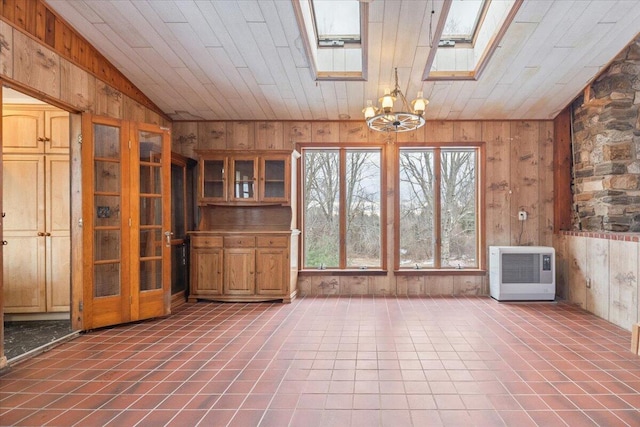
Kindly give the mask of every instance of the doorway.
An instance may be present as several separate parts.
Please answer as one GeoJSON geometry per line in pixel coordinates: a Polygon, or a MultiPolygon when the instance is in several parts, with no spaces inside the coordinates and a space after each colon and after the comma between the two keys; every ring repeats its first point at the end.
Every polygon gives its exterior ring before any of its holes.
{"type": "Polygon", "coordinates": [[[71,280],[70,189],[69,113],[65,111],[9,88],[3,88],[3,119],[2,134],[3,166],[2,170],[3,218],[3,240],[4,354],[10,362],[72,334],[70,315],[71,280]]]}

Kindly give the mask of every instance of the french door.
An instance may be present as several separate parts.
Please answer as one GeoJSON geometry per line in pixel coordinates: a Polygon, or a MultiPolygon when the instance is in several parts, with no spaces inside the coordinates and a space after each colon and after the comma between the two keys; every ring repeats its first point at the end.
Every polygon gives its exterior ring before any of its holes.
{"type": "Polygon", "coordinates": [[[170,141],[168,132],[155,126],[83,114],[82,175],[83,219],[83,329],[90,329],[165,315],[170,311],[170,141]]]}

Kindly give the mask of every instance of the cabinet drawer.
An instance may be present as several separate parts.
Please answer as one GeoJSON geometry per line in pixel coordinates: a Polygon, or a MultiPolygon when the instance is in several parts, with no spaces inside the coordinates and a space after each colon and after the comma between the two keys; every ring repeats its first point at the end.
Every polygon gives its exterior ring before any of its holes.
{"type": "Polygon", "coordinates": [[[224,236],[224,248],[250,248],[255,247],[255,237],[251,236],[224,236]]]}
{"type": "Polygon", "coordinates": [[[284,248],[288,246],[289,236],[257,236],[257,247],[280,247],[284,248]]]}
{"type": "Polygon", "coordinates": [[[192,247],[196,248],[201,247],[222,247],[223,241],[221,236],[191,236],[191,243],[192,247]]]}

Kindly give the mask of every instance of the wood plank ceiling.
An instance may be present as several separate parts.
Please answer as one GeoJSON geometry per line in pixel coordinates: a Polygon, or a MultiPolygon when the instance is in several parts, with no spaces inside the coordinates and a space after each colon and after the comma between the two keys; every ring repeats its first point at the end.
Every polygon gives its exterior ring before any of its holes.
{"type": "Polygon", "coordinates": [[[290,0],[219,0],[211,1],[173,0],[48,0],[48,4],[100,51],[173,120],[315,120],[360,119],[367,99],[377,100],[386,87],[393,87],[393,68],[398,67],[400,87],[410,99],[421,89],[430,102],[425,115],[428,120],[495,119],[547,119],[555,117],[640,31],[640,0],[525,1],[478,81],[421,81],[429,54],[430,18],[433,10],[435,28],[444,0],[369,0],[368,81],[314,81],[290,0]]]}

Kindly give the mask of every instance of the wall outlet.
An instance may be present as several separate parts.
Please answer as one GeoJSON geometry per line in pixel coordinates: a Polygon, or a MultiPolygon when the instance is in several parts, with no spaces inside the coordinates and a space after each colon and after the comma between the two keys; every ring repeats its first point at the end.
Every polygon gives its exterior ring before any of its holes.
{"type": "Polygon", "coordinates": [[[521,221],[525,221],[527,218],[527,212],[525,211],[519,211],[518,214],[518,220],[521,221]]]}

